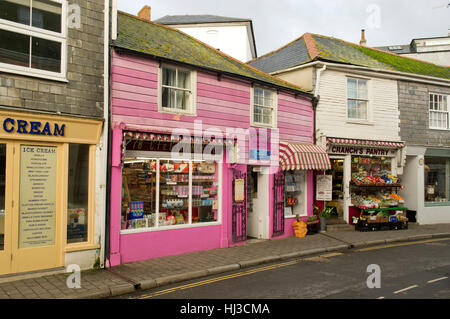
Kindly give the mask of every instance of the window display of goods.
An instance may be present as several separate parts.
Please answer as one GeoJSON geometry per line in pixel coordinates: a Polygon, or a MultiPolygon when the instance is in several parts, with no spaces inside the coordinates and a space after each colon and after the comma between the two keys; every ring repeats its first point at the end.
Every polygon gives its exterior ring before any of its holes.
{"type": "Polygon", "coordinates": [[[357,185],[379,185],[392,184],[396,184],[398,183],[398,179],[397,177],[390,174],[384,174],[379,176],[375,175],[371,175],[364,173],[353,173],[352,176],[352,181],[357,185]]]}

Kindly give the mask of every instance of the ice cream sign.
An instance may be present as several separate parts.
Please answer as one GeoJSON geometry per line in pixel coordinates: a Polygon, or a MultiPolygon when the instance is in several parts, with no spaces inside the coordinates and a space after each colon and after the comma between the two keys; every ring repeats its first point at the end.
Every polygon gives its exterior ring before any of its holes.
{"type": "Polygon", "coordinates": [[[34,135],[57,136],[65,136],[65,129],[66,125],[64,124],[36,121],[28,121],[20,119],[7,118],[3,120],[2,127],[5,133],[10,133],[29,134],[34,135]]]}

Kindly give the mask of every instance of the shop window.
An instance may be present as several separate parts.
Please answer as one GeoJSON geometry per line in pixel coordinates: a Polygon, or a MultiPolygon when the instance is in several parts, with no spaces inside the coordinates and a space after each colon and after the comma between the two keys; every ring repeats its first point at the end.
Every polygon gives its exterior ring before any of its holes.
{"type": "Polygon", "coordinates": [[[347,119],[368,120],[368,89],[367,80],[352,78],[347,78],[347,119]]]}
{"type": "Polygon", "coordinates": [[[160,75],[159,84],[160,88],[159,109],[160,111],[191,114],[195,114],[195,86],[195,72],[186,69],[170,66],[165,66],[165,65],[160,68],[160,75]]]}
{"type": "Polygon", "coordinates": [[[447,96],[438,94],[429,94],[429,127],[439,129],[449,129],[449,111],[447,101],[447,96]]]}
{"type": "Polygon", "coordinates": [[[217,164],[200,161],[164,159],[125,160],[122,176],[122,229],[153,228],[162,228],[170,226],[191,225],[202,223],[218,221],[218,173],[217,164]]]}
{"type": "Polygon", "coordinates": [[[64,78],[66,31],[62,29],[66,18],[64,14],[65,2],[53,0],[5,0],[0,2],[0,70],[7,71],[26,72],[30,74],[48,76],[55,76],[60,78],[64,78]]]}
{"type": "Polygon", "coordinates": [[[441,157],[425,157],[424,173],[425,199],[426,202],[446,202],[450,201],[449,192],[450,177],[449,172],[449,166],[450,162],[449,158],[441,157]]]}
{"type": "Polygon", "coordinates": [[[0,144],[0,251],[4,250],[5,223],[5,194],[6,188],[5,190],[6,184],[6,144],[0,144]]]}
{"type": "Polygon", "coordinates": [[[276,127],[276,117],[277,99],[276,92],[258,87],[253,88],[251,111],[251,124],[257,126],[276,127]]]}
{"type": "Polygon", "coordinates": [[[89,161],[90,145],[84,144],[69,144],[68,184],[67,226],[67,243],[85,242],[88,240],[89,194],[89,161]]]}
{"type": "Polygon", "coordinates": [[[303,216],[307,216],[306,205],[306,175],[305,171],[295,170],[297,171],[289,171],[285,172],[285,217],[290,217],[298,215],[303,216]]]}

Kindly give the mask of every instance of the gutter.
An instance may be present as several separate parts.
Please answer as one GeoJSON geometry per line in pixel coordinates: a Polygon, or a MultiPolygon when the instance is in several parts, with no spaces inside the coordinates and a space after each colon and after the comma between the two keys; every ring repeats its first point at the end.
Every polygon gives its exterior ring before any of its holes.
{"type": "Polygon", "coordinates": [[[322,61],[315,61],[311,63],[306,63],[301,65],[270,73],[271,75],[275,76],[279,74],[301,69],[306,67],[310,67],[318,64],[322,65],[326,65],[330,68],[343,69],[348,69],[369,72],[385,73],[384,76],[385,77],[392,79],[409,81],[413,81],[430,84],[439,85],[443,85],[450,86],[450,79],[446,79],[442,78],[412,74],[398,71],[394,71],[376,68],[371,68],[360,66],[351,65],[334,63],[322,61]]]}

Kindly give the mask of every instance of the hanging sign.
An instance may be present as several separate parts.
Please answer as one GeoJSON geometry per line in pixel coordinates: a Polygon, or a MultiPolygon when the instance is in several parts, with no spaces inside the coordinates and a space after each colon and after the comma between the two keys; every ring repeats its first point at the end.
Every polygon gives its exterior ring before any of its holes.
{"type": "Polygon", "coordinates": [[[332,175],[317,175],[316,178],[316,200],[325,201],[331,201],[332,199],[332,175]]]}
{"type": "Polygon", "coordinates": [[[235,192],[234,197],[235,202],[243,202],[245,199],[245,180],[243,179],[235,179],[235,192]]]}
{"type": "Polygon", "coordinates": [[[20,160],[19,229],[19,248],[24,248],[54,245],[55,241],[56,213],[56,183],[57,161],[57,148],[53,147],[29,145],[21,145],[20,150],[21,159],[20,160]]]}

